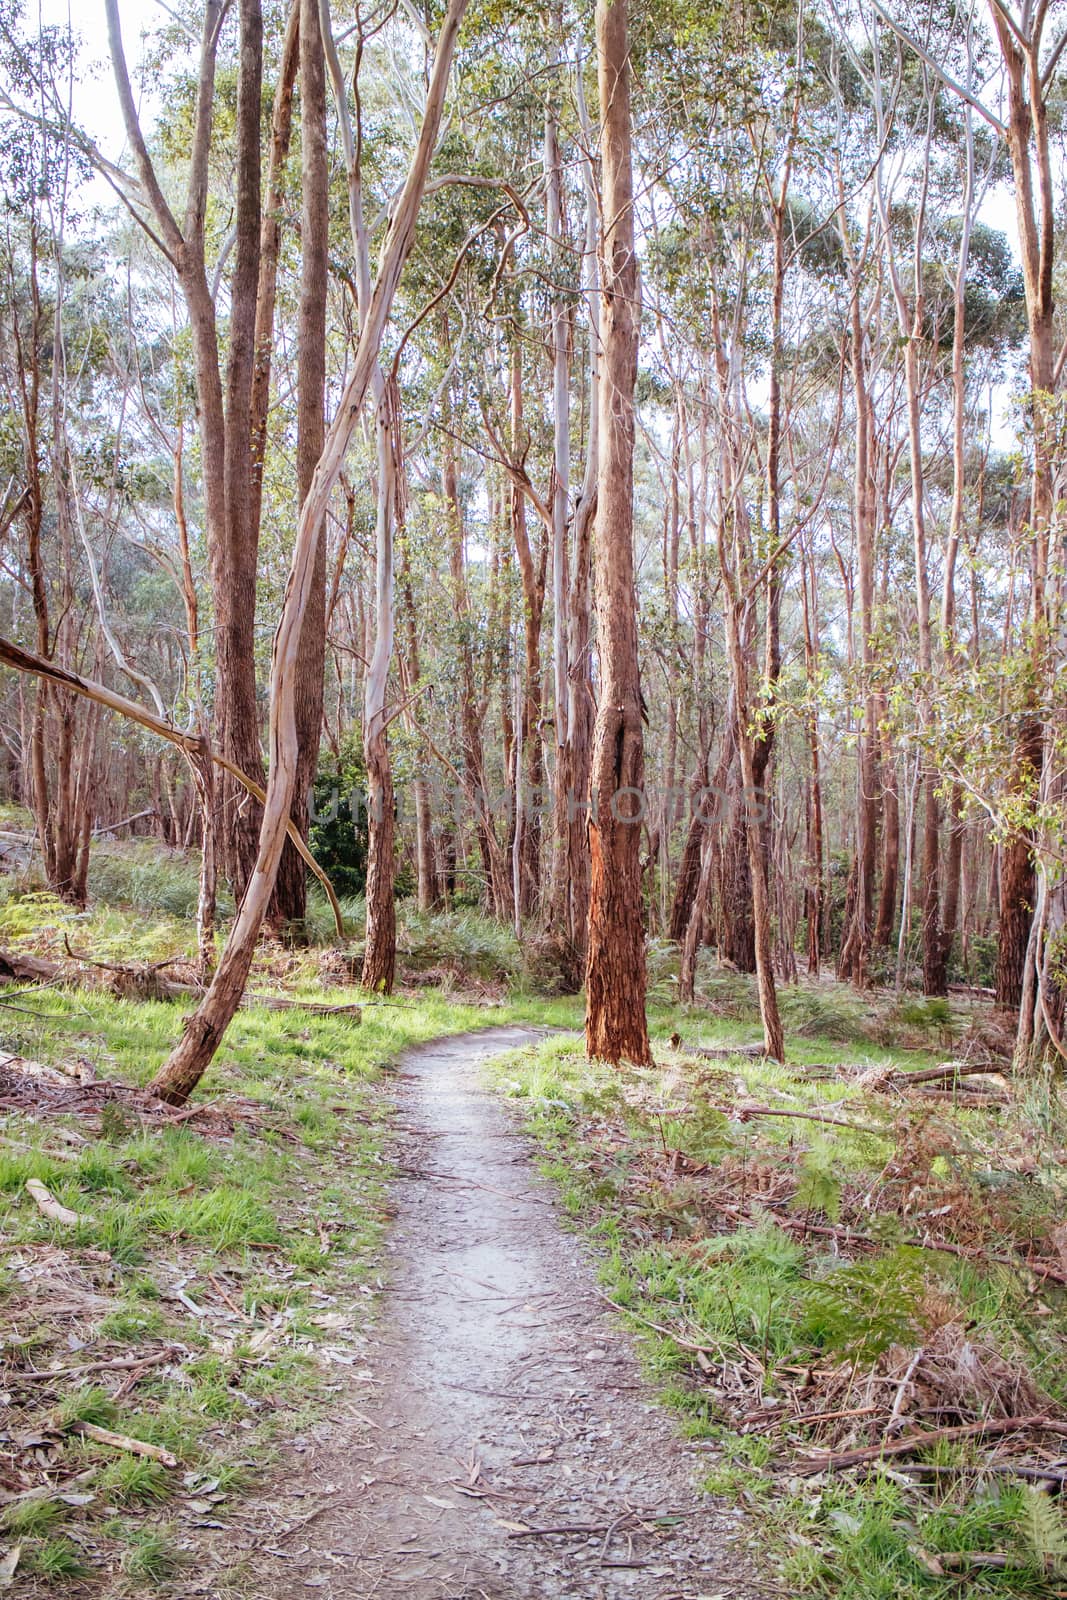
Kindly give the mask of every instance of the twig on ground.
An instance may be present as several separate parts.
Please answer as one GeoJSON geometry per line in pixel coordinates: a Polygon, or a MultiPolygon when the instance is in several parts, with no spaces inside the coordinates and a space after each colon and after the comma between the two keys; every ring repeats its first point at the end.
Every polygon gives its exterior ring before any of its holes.
{"type": "Polygon", "coordinates": [[[8,1374],[8,1381],[47,1382],[58,1379],[79,1378],[90,1374],[107,1371],[129,1371],[161,1364],[169,1360],[179,1352],[177,1347],[169,1347],[164,1350],[143,1355],[95,1361],[78,1366],[68,1366],[54,1369],[17,1371],[8,1374]]]}
{"type": "Polygon", "coordinates": [[[88,1422],[77,1422],[72,1424],[70,1430],[101,1444],[159,1462],[170,1469],[179,1466],[178,1459],[173,1453],[153,1444],[111,1431],[88,1422]]]}

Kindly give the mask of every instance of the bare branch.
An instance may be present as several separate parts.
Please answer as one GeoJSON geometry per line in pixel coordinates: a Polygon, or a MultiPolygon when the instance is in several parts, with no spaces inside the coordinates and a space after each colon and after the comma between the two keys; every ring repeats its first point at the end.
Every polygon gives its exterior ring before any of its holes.
{"type": "Polygon", "coordinates": [[[123,47],[117,0],[105,0],[110,50],[118,94],[128,141],[134,156],[142,187],[152,207],[168,254],[175,260],[180,260],[186,242],[162,191],[142,131],[134,99],[123,47]]]}
{"type": "Polygon", "coordinates": [[[1007,135],[1006,125],[987,108],[979,98],[947,73],[931,54],[902,26],[889,16],[878,0],[872,0],[873,7],[886,26],[924,62],[942,83],[959,98],[969,105],[1001,136],[1007,135]]]}

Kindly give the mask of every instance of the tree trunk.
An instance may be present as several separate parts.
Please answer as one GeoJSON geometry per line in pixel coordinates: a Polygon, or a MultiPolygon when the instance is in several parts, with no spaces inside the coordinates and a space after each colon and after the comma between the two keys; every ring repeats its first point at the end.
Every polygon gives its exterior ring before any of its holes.
{"type": "MultiPolygon", "coordinates": [[[[224,417],[209,414],[223,436],[213,447],[222,457],[222,519],[208,517],[214,590],[217,687],[215,704],[221,752],[259,783],[264,778],[256,681],[255,618],[259,528],[253,518],[251,404],[254,367],[261,215],[261,102],[263,31],[260,0],[240,0],[234,269],[231,287],[224,417]]],[[[227,783],[224,789],[226,866],[236,895],[241,896],[256,861],[259,827],[258,809],[244,790],[227,783]]],[[[215,316],[199,251],[189,260],[190,294],[203,304],[200,319],[202,364],[217,373],[215,316]],[[209,335],[212,348],[202,348],[209,335]]],[[[195,229],[199,239],[203,226],[202,214],[195,229]]],[[[204,473],[210,470],[205,450],[204,473]]]]}
{"type": "Polygon", "coordinates": [[[857,838],[851,915],[843,927],[838,966],[838,977],[849,978],[861,989],[867,983],[877,841],[876,746],[878,736],[876,704],[872,681],[874,664],[873,629],[875,502],[870,463],[872,419],[866,372],[864,323],[862,314],[860,264],[853,259],[843,215],[840,232],[850,258],[851,287],[850,306],[850,348],[856,435],[854,471],[854,512],[857,558],[864,710],[860,737],[857,782],[857,838]]]}
{"type": "MultiPolygon", "coordinates": [[[[441,901],[441,890],[434,849],[431,789],[424,772],[418,768],[414,781],[416,833],[417,903],[419,913],[428,913],[439,908],[441,901]]],[[[407,660],[405,665],[401,654],[405,696],[409,699],[416,692],[421,673],[417,618],[406,554],[402,559],[401,574],[402,614],[405,624],[407,643],[407,660]]],[[[417,725],[410,704],[403,715],[410,734],[417,735],[417,725]]]]}
{"type": "Polygon", "coordinates": [[[439,127],[456,38],[468,0],[451,0],[441,27],[417,145],[401,192],[394,205],[375,284],[347,381],[302,510],[273,656],[270,739],[271,757],[257,862],[211,986],[185,1027],[182,1037],[151,1083],[152,1092],[171,1103],[182,1103],[194,1089],[209,1064],[241,1000],[262,921],[268,907],[286,834],[299,754],[295,714],[295,682],[300,635],[311,586],[316,551],[328,505],[378,359],[383,333],[411,245],[439,127]]]}
{"type": "Polygon", "coordinates": [[[366,680],[364,724],[364,757],[367,775],[368,811],[368,847],[366,893],[366,939],[361,981],[364,988],[390,994],[394,983],[396,950],[394,793],[385,714],[386,691],[394,638],[394,530],[400,467],[395,446],[399,430],[399,397],[393,381],[382,389],[376,417],[377,461],[376,579],[375,644],[366,680]]]}
{"type": "MultiPolygon", "coordinates": [[[[300,505],[309,492],[325,436],[325,360],[328,275],[329,179],[326,127],[325,61],[317,0],[300,0],[299,49],[301,120],[301,283],[298,330],[297,480],[300,505]]],[[[296,691],[296,713],[299,754],[291,819],[304,839],[308,831],[308,797],[316,774],[321,733],[325,660],[326,540],[319,536],[310,594],[300,639],[296,691]]],[[[306,867],[290,843],[283,851],[272,911],[279,924],[300,930],[306,916],[306,867]]]]}
{"type": "MultiPolygon", "coordinates": [[[[567,296],[561,289],[554,299],[551,316],[551,338],[553,365],[553,460],[551,504],[552,636],[553,662],[554,823],[549,910],[553,930],[558,932],[565,918],[568,822],[565,782],[568,733],[568,580],[567,523],[570,488],[570,424],[569,313],[567,296]]],[[[561,279],[565,268],[562,155],[560,151],[556,87],[551,85],[546,103],[544,161],[547,188],[546,218],[554,271],[561,279]]],[[[554,29],[562,28],[559,16],[553,18],[554,29]]]]}
{"type": "Polygon", "coordinates": [[[600,452],[594,571],[600,669],[599,697],[594,735],[589,833],[591,867],[587,979],[586,1044],[589,1057],[647,1065],[652,1062],[645,1012],[646,971],[641,895],[640,818],[644,805],[643,703],[639,679],[633,546],[634,393],[639,339],[637,258],[635,253],[631,151],[628,0],[596,0],[596,26],[602,157],[601,328],[602,345],[600,452]]]}
{"type": "Polygon", "coordinates": [[[565,805],[566,857],[559,924],[566,927],[568,938],[577,958],[584,963],[587,952],[590,875],[589,839],[586,806],[590,792],[593,732],[595,708],[591,669],[591,602],[592,534],[596,514],[599,471],[600,366],[599,268],[598,263],[599,207],[592,153],[594,141],[580,69],[575,84],[582,139],[581,172],[586,205],[586,220],[582,278],[588,337],[588,426],[583,480],[573,515],[567,651],[569,681],[567,688],[567,733],[560,784],[565,805]]]}

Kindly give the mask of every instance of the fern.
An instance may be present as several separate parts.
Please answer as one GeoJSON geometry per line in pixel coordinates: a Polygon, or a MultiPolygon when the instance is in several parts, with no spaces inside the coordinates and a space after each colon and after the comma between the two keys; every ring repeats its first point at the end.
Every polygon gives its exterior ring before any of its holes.
{"type": "Polygon", "coordinates": [[[1047,1493],[1027,1485],[1023,1491],[1023,1513],[1020,1519],[1020,1530],[1026,1543],[1039,1565],[1051,1574],[1062,1575],[1067,1571],[1067,1532],[1062,1515],[1047,1493]]]}
{"type": "Polygon", "coordinates": [[[841,1207],[841,1182],[835,1170],[835,1151],[827,1141],[817,1141],[804,1156],[795,1202],[797,1209],[822,1212],[832,1223],[839,1219],[841,1207]]]}
{"type": "Polygon", "coordinates": [[[894,1251],[878,1259],[854,1263],[834,1271],[829,1277],[809,1284],[800,1325],[805,1336],[819,1349],[850,1355],[856,1365],[871,1362],[895,1344],[912,1342],[920,1327],[919,1304],[924,1285],[921,1267],[904,1251],[894,1251]]]}

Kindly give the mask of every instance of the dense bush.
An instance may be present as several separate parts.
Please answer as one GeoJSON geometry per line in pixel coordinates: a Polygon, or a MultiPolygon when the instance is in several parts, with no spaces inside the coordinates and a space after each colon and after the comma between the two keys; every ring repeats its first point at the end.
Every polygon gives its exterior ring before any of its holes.
{"type": "Polygon", "coordinates": [[[359,738],[353,733],[342,742],[339,758],[328,750],[321,756],[314,786],[314,813],[309,831],[309,844],[315,859],[327,874],[339,898],[363,895],[366,882],[368,838],[365,804],[366,774],[359,738]]]}

